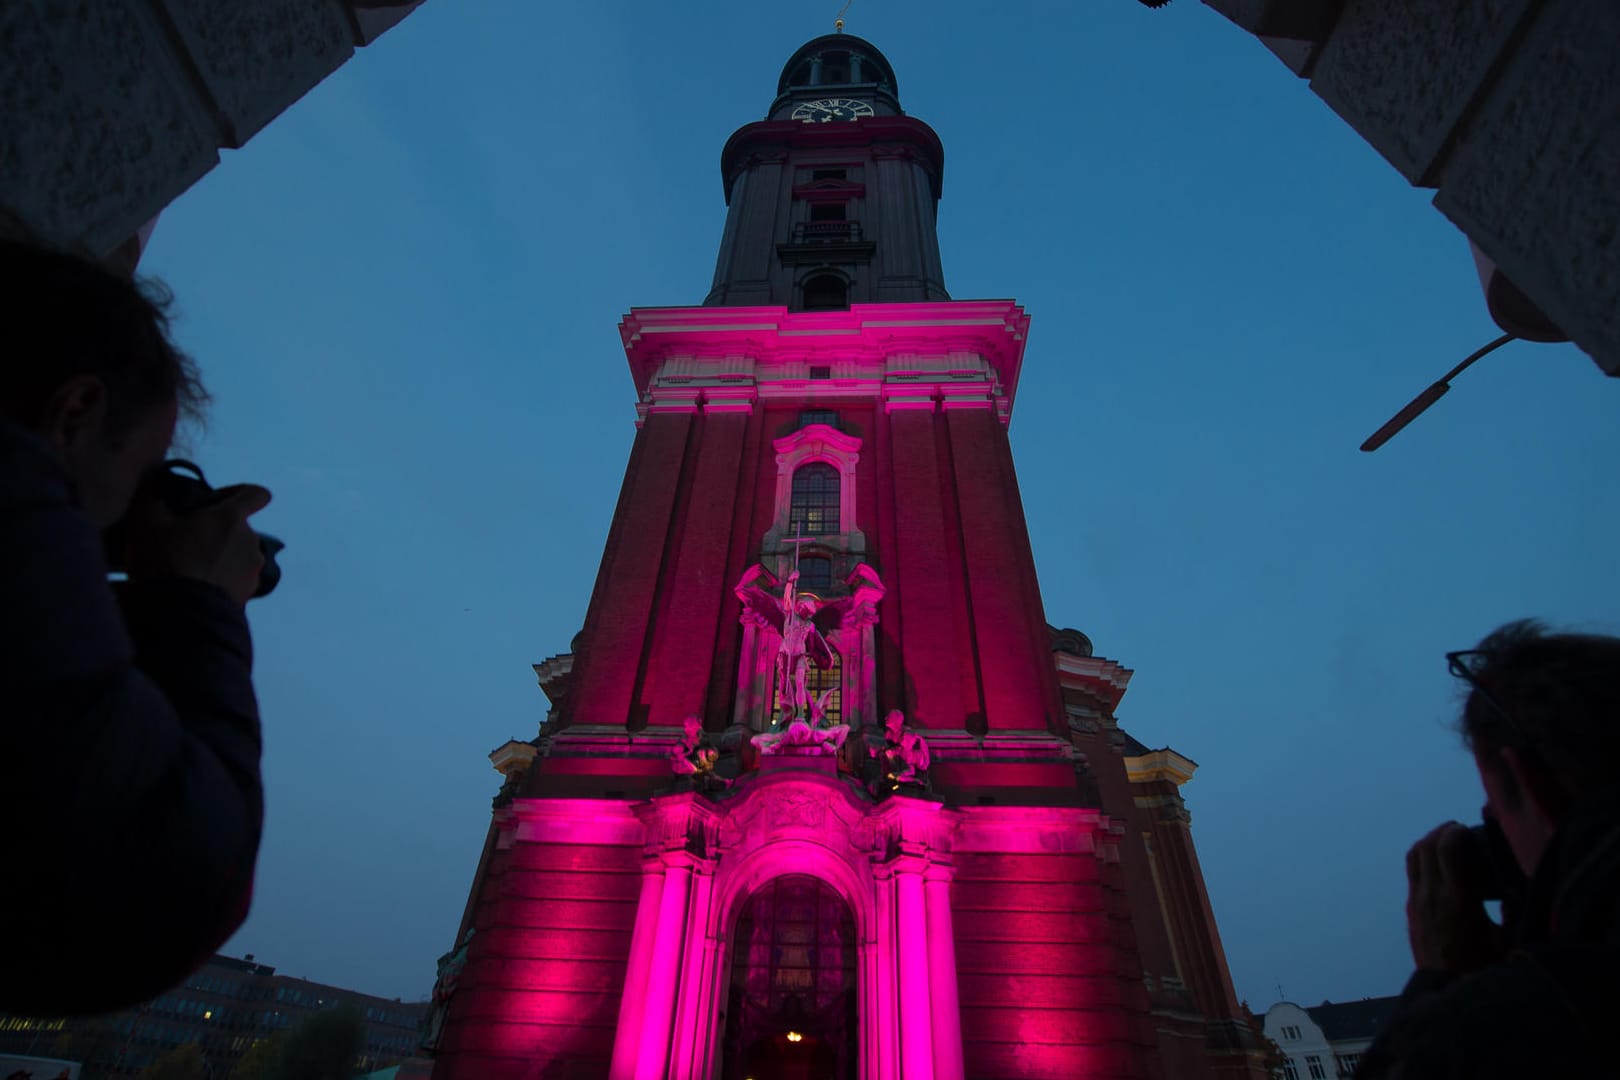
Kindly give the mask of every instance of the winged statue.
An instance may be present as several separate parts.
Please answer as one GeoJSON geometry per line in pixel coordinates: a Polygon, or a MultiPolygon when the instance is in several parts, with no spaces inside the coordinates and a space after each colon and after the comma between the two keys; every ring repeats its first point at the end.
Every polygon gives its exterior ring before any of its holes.
{"type": "Polygon", "coordinates": [[[833,667],[834,657],[826,638],[842,626],[855,604],[852,598],[823,601],[812,593],[798,591],[799,571],[791,571],[776,594],[777,580],[758,563],[747,572],[735,591],[747,610],[778,633],[780,641],[776,658],[774,681],[783,710],[783,727],[792,719],[815,722],[816,704],[808,687],[808,670],[811,663],[824,670],[833,667]]]}

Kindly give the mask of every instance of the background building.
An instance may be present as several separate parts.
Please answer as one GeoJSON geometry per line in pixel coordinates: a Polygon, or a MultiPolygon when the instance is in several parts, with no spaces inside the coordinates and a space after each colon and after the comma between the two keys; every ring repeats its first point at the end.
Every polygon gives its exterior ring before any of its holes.
{"type": "Polygon", "coordinates": [[[1287,1001],[1276,1003],[1265,1013],[1264,1028],[1266,1036],[1275,1042],[1287,1059],[1284,1069],[1285,1080],[1339,1080],[1352,1077],[1363,1053],[1372,1043],[1380,1027],[1395,1008],[1399,998],[1391,996],[1344,1003],[1323,1002],[1320,1006],[1304,1008],[1287,1001]]]}
{"type": "Polygon", "coordinates": [[[171,1048],[193,1041],[200,1046],[216,1077],[223,1079],[238,1059],[256,1042],[285,1030],[312,1013],[345,1004],[359,1008],[366,1018],[366,1046],[355,1070],[381,1068],[413,1056],[426,1003],[405,1003],[276,973],[272,966],[255,962],[252,956],[241,959],[218,955],[179,987],[135,1009],[97,1017],[39,1018],[0,1016],[0,1051],[61,1057],[83,1063],[82,1080],[103,1080],[134,1076],[171,1048]]]}
{"type": "Polygon", "coordinates": [[[1263,1076],[1260,1048],[1234,996],[1179,790],[1196,768],[1184,755],[1131,740],[1114,716],[1132,673],[1044,615],[1007,434],[1030,320],[1014,301],[951,299],[935,230],[944,151],[933,129],[902,111],[895,71],[870,42],[839,33],[810,41],[790,56],[765,119],[735,131],[720,155],[728,213],[704,306],[632,309],[619,328],[638,398],[638,429],[585,623],[569,654],[535,666],[552,711],[538,739],[505,743],[491,757],[505,778],[455,947],[441,963],[431,1035],[438,1080],[550,1077],[1170,1077],[1263,1076]],[[797,641],[814,657],[803,692],[779,679],[797,641]]]}

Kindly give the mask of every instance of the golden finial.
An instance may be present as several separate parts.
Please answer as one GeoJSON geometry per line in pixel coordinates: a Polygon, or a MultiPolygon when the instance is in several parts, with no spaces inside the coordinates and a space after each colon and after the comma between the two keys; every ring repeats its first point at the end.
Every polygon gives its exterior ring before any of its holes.
{"type": "Polygon", "coordinates": [[[844,28],[845,22],[844,17],[854,0],[846,0],[835,19],[835,33],[842,33],[844,28]]]}

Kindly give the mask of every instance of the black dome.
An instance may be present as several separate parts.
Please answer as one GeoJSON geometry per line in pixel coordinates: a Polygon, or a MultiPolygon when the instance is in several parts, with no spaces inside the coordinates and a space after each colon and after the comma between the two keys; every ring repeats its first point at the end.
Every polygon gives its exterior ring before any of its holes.
{"type": "Polygon", "coordinates": [[[792,88],[812,86],[810,77],[811,61],[820,56],[823,62],[822,79],[818,85],[858,85],[877,84],[886,89],[891,96],[899,96],[891,64],[876,47],[858,36],[842,33],[835,33],[816,38],[802,45],[788,60],[779,79],[778,94],[783,94],[792,88]],[[850,66],[845,59],[850,56],[859,57],[860,74],[858,83],[849,77],[850,66]]]}

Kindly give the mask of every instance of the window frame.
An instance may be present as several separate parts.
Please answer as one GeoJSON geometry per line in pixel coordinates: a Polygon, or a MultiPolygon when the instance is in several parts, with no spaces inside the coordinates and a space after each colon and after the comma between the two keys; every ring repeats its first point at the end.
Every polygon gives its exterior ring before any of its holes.
{"type": "Polygon", "coordinates": [[[764,539],[767,550],[773,550],[792,538],[791,515],[792,479],[802,465],[817,461],[832,465],[839,472],[839,532],[820,536],[827,547],[834,551],[863,551],[865,539],[857,526],[856,505],[856,470],[863,441],[824,423],[812,423],[774,441],[778,471],[773,526],[764,539]]]}
{"type": "Polygon", "coordinates": [[[851,282],[846,275],[828,268],[818,268],[800,281],[798,288],[799,311],[810,312],[847,311],[851,303],[851,282]],[[842,299],[841,304],[810,306],[811,285],[818,282],[835,282],[841,291],[842,299]]]}
{"type": "Polygon", "coordinates": [[[789,481],[789,500],[785,534],[789,539],[836,536],[843,533],[842,496],[842,475],[835,464],[821,460],[807,460],[793,471],[789,481]],[[823,522],[830,516],[832,527],[811,530],[809,526],[819,510],[823,522]],[[795,528],[796,522],[802,523],[803,528],[795,528]],[[807,481],[801,489],[801,477],[807,481]]]}

